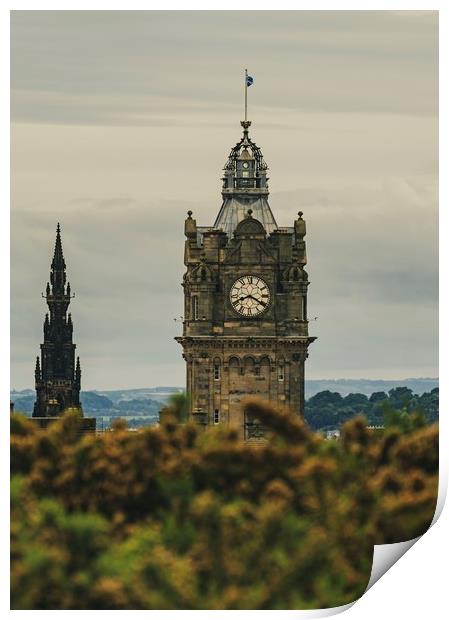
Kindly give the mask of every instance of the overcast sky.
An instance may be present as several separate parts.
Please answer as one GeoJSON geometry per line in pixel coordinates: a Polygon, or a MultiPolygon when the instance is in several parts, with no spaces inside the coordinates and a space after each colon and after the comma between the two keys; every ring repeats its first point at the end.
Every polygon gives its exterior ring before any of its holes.
{"type": "Polygon", "coordinates": [[[69,280],[76,295],[71,306],[77,350],[81,358],[84,390],[184,384],[184,366],[179,345],[173,339],[182,329],[173,319],[182,315],[183,227],[186,210],[192,209],[199,225],[212,225],[221,203],[220,175],[229,151],[239,138],[243,104],[242,72],[246,66],[255,81],[249,92],[249,117],[253,122],[251,135],[262,149],[270,170],[270,203],[279,226],[290,226],[300,208],[307,222],[309,297],[310,332],[319,338],[309,349],[307,378],[397,378],[438,375],[437,290],[438,23],[436,13],[415,11],[219,12],[82,12],[18,11],[12,13],[12,388],[33,387],[34,362],[43,338],[42,325],[46,307],[41,295],[49,276],[56,224],[60,220],[69,280]]]}

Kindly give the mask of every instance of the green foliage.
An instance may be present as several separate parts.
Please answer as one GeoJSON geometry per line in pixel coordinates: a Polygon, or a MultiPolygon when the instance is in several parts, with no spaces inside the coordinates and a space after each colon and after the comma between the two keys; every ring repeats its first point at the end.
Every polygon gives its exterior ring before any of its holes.
{"type": "Polygon", "coordinates": [[[405,407],[401,410],[393,409],[389,404],[385,404],[384,409],[384,422],[385,428],[399,428],[404,433],[408,433],[423,427],[426,425],[426,421],[425,417],[421,411],[409,412],[405,407]]]}
{"type": "Polygon", "coordinates": [[[380,391],[378,392],[373,392],[370,397],[369,400],[370,403],[378,403],[387,400],[387,395],[384,391],[380,391]]]}
{"type": "Polygon", "coordinates": [[[384,392],[373,392],[369,398],[362,394],[349,394],[344,398],[338,393],[326,390],[318,393],[306,401],[305,408],[305,416],[307,422],[313,430],[326,430],[339,428],[342,424],[356,415],[362,414],[366,417],[369,424],[375,426],[383,425],[385,421],[385,412],[396,410],[408,413],[419,411],[430,424],[438,420],[439,398],[439,388],[434,388],[430,393],[425,393],[420,396],[413,394],[412,390],[406,387],[397,387],[389,391],[388,395],[384,392]]]}
{"type": "Polygon", "coordinates": [[[381,434],[369,430],[361,417],[344,424],[340,441],[325,441],[294,415],[274,409],[266,403],[251,401],[246,404],[248,413],[270,430],[270,440],[256,447],[241,442],[235,430],[218,426],[205,434],[191,423],[176,423],[184,419],[185,401],[177,398],[161,417],[161,425],[130,434],[124,421],[117,422],[112,433],[80,435],[80,418],[71,412],[43,432],[22,416],[11,415],[12,443],[12,608],[17,609],[301,609],[329,607],[347,603],[362,595],[370,576],[373,545],[410,539],[424,532],[432,519],[437,495],[438,435],[437,426],[405,427],[396,421],[381,434]]]}
{"type": "Polygon", "coordinates": [[[166,417],[173,417],[177,422],[182,423],[187,422],[189,408],[188,406],[189,400],[189,396],[182,392],[170,395],[168,402],[168,405],[164,407],[160,410],[160,417],[161,421],[166,417]]]}
{"type": "Polygon", "coordinates": [[[439,409],[439,389],[434,387],[430,392],[422,394],[418,399],[417,403],[417,407],[423,412],[427,420],[432,423],[438,421],[439,409]]]}

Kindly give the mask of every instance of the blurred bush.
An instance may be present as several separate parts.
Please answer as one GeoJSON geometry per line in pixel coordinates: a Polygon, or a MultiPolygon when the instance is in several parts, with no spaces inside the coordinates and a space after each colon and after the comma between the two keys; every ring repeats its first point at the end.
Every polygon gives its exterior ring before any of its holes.
{"type": "Polygon", "coordinates": [[[374,544],[397,542],[424,534],[432,519],[437,497],[438,427],[422,425],[419,415],[404,423],[403,416],[391,414],[384,434],[370,430],[361,416],[345,423],[340,440],[327,440],[313,432],[296,416],[255,400],[246,402],[247,411],[271,431],[268,441],[257,447],[240,442],[234,429],[217,427],[204,434],[192,424],[184,423],[184,405],[176,400],[161,418],[161,425],[130,434],[121,420],[110,433],[81,435],[79,417],[69,413],[45,431],[38,431],[30,421],[14,413],[11,418],[12,440],[12,609],[302,609],[332,607],[350,602],[362,595],[369,579],[374,544]]]}

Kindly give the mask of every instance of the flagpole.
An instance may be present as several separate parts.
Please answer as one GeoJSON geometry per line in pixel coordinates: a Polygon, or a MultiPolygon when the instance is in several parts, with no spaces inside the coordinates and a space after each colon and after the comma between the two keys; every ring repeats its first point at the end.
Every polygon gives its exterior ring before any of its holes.
{"type": "Polygon", "coordinates": [[[246,123],[247,119],[247,86],[248,88],[247,81],[247,69],[245,69],[245,119],[244,119],[246,123]]]}

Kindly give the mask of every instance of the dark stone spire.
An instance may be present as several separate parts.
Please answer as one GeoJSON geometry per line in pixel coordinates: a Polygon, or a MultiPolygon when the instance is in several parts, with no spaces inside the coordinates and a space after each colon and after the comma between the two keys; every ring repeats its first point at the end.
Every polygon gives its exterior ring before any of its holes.
{"type": "Polygon", "coordinates": [[[35,379],[36,383],[40,382],[41,378],[40,361],[40,360],[39,356],[36,357],[35,374],[35,379]]]}
{"type": "Polygon", "coordinates": [[[80,359],[81,358],[77,357],[76,367],[75,374],[75,381],[79,388],[80,388],[81,380],[81,372],[80,359]]]}
{"type": "Polygon", "coordinates": [[[66,272],[65,274],[66,267],[63,252],[60,231],[60,226],[58,222],[57,226],[56,237],[53,260],[52,259],[51,268],[50,280],[52,287],[52,294],[58,294],[63,293],[66,280],[66,272]]]}
{"type": "Polygon", "coordinates": [[[51,265],[50,280],[47,284],[45,297],[49,310],[45,317],[44,326],[44,342],[41,346],[41,360],[37,357],[35,374],[37,399],[34,406],[33,417],[42,417],[57,416],[68,407],[80,407],[79,397],[81,374],[79,357],[75,368],[75,352],[76,346],[72,341],[73,326],[70,314],[67,313],[71,298],[70,284],[66,284],[66,266],[63,254],[60,226],[58,222],[56,233],[56,239],[53,258],[51,265]]]}

